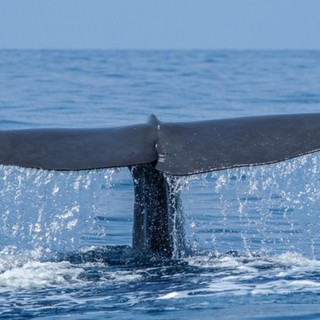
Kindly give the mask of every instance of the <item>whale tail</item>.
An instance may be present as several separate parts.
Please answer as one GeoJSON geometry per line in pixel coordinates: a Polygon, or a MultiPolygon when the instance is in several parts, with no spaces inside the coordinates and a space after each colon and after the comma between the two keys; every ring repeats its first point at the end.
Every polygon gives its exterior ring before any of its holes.
{"type": "Polygon", "coordinates": [[[82,170],[128,166],[151,163],[158,171],[173,175],[189,175],[235,167],[266,164],[285,160],[320,150],[320,114],[300,114],[298,115],[278,115],[192,122],[182,123],[162,123],[152,114],[147,123],[117,128],[89,129],[35,129],[0,131],[0,164],[51,170],[82,170]]]}
{"type": "MultiPolygon", "coordinates": [[[[183,176],[236,167],[274,163],[320,150],[320,114],[299,114],[297,115],[278,115],[180,123],[162,123],[153,114],[147,123],[116,128],[88,129],[40,129],[0,131],[0,164],[51,170],[85,170],[116,167],[129,167],[134,178],[135,201],[134,214],[133,247],[137,249],[164,253],[168,256],[172,255],[173,247],[170,231],[170,218],[178,209],[179,195],[173,192],[164,175],[183,176]]],[[[179,234],[183,238],[183,230],[179,234]]]]}

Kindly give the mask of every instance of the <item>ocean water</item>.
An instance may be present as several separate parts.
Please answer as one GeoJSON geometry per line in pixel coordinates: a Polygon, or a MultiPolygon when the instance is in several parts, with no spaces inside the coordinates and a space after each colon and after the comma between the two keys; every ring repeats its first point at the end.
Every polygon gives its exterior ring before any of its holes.
{"type": "MultiPolygon", "coordinates": [[[[170,259],[136,253],[131,249],[133,198],[132,178],[127,168],[73,172],[57,172],[5,166],[0,167],[0,319],[7,319],[213,319],[320,319],[320,154],[315,153],[271,165],[232,169],[212,173],[179,178],[179,187],[182,195],[184,224],[188,254],[170,259]]],[[[64,51],[44,50],[32,51],[0,50],[0,130],[47,127],[112,127],[145,122],[150,114],[156,114],[161,121],[174,122],[270,114],[306,113],[320,111],[320,51],[64,51]]]]}

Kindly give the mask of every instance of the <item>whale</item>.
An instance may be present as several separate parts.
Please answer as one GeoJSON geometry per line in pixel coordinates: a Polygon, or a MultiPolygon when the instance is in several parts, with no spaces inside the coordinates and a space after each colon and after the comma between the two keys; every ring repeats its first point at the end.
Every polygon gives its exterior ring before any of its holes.
{"type": "Polygon", "coordinates": [[[128,167],[133,177],[134,191],[132,248],[142,252],[150,252],[171,257],[175,249],[172,233],[174,220],[175,236],[179,238],[178,244],[183,248],[184,236],[180,195],[174,185],[177,181],[176,176],[186,176],[237,167],[264,165],[287,160],[320,150],[320,114],[306,114],[270,115],[188,122],[162,122],[155,115],[151,115],[146,123],[112,128],[92,128],[88,129],[78,128],[69,129],[55,128],[8,130],[0,130],[0,164],[47,170],[70,171],[102,169],[118,167],[128,167]]]}

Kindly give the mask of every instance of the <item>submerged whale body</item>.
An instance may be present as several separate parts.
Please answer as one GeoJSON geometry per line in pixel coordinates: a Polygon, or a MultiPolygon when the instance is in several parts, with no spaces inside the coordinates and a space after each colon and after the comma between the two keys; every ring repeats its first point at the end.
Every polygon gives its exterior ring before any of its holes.
{"type": "Polygon", "coordinates": [[[181,203],[179,195],[172,186],[174,179],[170,179],[167,175],[173,176],[190,175],[229,168],[278,162],[320,150],[320,114],[300,114],[296,115],[277,115],[181,123],[162,123],[153,114],[147,123],[116,128],[88,129],[35,129],[0,131],[0,164],[51,170],[84,170],[128,166],[134,179],[134,190],[135,196],[134,211],[133,248],[142,251],[160,253],[170,257],[174,251],[171,220],[175,219],[175,230],[181,246],[183,245],[183,226],[180,218],[181,203]]]}

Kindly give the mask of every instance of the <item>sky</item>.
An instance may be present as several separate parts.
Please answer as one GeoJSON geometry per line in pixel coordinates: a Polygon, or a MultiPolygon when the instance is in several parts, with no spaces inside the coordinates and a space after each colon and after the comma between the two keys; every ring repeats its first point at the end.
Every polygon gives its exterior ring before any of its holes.
{"type": "Polygon", "coordinates": [[[320,0],[0,0],[0,49],[184,49],[320,49],[320,0]]]}

